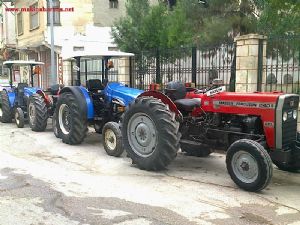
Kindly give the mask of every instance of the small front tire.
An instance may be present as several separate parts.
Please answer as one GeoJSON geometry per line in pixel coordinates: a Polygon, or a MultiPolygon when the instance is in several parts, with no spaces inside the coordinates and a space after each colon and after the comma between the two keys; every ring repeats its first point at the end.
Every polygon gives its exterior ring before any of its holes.
{"type": "Polygon", "coordinates": [[[23,128],[25,123],[24,113],[22,109],[18,107],[19,108],[16,108],[14,117],[15,121],[16,124],[18,128],[23,128]]]}
{"type": "Polygon", "coordinates": [[[259,191],[265,188],[269,183],[272,177],[273,167],[271,159],[268,153],[262,145],[252,140],[245,139],[241,139],[233,143],[229,148],[226,155],[226,164],[228,172],[234,182],[241,188],[245,190],[254,192],[259,191]]]}
{"type": "Polygon", "coordinates": [[[112,156],[117,157],[121,156],[124,150],[123,147],[122,140],[122,136],[120,128],[118,123],[114,122],[109,122],[105,124],[102,131],[102,142],[106,152],[107,152],[108,155],[112,156]]]}

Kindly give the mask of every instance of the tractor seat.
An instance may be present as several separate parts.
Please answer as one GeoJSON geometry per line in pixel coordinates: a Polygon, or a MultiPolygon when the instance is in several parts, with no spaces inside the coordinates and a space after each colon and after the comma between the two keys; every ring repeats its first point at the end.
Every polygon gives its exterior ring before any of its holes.
{"type": "Polygon", "coordinates": [[[18,92],[24,92],[24,88],[29,86],[28,85],[27,83],[18,83],[17,88],[18,92]]]}
{"type": "Polygon", "coordinates": [[[93,93],[98,93],[98,91],[103,90],[104,90],[104,87],[102,83],[99,79],[90,79],[92,80],[87,80],[86,82],[86,86],[89,91],[93,93]]]}
{"type": "Polygon", "coordinates": [[[51,95],[57,95],[60,90],[65,86],[61,84],[56,84],[51,86],[48,88],[48,91],[50,91],[51,95]]]}
{"type": "Polygon", "coordinates": [[[175,100],[174,102],[178,109],[181,110],[185,111],[190,112],[194,110],[194,108],[202,106],[201,105],[201,99],[195,98],[197,99],[183,99],[175,100]]]}

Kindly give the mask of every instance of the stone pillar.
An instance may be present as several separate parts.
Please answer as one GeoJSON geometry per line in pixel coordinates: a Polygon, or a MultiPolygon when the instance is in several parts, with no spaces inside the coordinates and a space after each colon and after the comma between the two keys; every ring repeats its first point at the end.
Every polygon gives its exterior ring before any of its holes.
{"type": "Polygon", "coordinates": [[[125,84],[129,85],[130,81],[130,62],[128,57],[124,58],[120,58],[119,60],[118,67],[118,81],[125,84]]]}
{"type": "MultiPolygon", "coordinates": [[[[266,58],[266,37],[261,35],[255,34],[249,34],[241,36],[235,38],[236,46],[236,92],[252,92],[257,91],[257,87],[259,68],[259,54],[261,54],[260,57],[263,57],[261,61],[261,70],[265,64],[266,58]],[[259,43],[262,39],[262,48],[260,53],[259,49],[259,43]]],[[[261,83],[265,85],[265,77],[261,71],[262,78],[261,76],[261,83]]],[[[264,87],[261,88],[264,90],[264,87]]]]}

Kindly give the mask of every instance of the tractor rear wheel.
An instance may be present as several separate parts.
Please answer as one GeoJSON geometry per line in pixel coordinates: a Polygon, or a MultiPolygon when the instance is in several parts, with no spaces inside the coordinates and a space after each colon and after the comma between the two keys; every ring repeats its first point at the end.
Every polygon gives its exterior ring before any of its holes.
{"type": "Polygon", "coordinates": [[[4,123],[11,123],[12,121],[12,110],[10,106],[8,95],[4,90],[1,94],[2,102],[2,113],[1,122],[4,123]]]}
{"type": "Polygon", "coordinates": [[[259,191],[265,188],[269,183],[272,177],[273,169],[272,162],[270,157],[268,153],[262,145],[252,140],[246,139],[242,139],[233,143],[229,148],[227,152],[226,159],[226,164],[228,172],[234,182],[241,188],[248,191],[259,191]]]}
{"type": "Polygon", "coordinates": [[[56,117],[57,124],[56,122],[57,131],[60,137],[64,143],[72,145],[76,145],[82,143],[86,135],[88,130],[87,125],[87,119],[85,115],[84,116],[81,109],[80,109],[78,101],[72,93],[68,92],[62,94],[59,98],[57,104],[55,113],[56,117]]]}
{"type": "Polygon", "coordinates": [[[102,131],[102,143],[108,155],[116,157],[119,157],[124,151],[122,143],[122,136],[120,128],[118,123],[114,122],[109,122],[105,124],[102,131]]]}
{"type": "Polygon", "coordinates": [[[19,108],[16,108],[14,117],[15,121],[16,124],[18,128],[23,128],[25,123],[25,121],[24,114],[22,109],[18,107],[19,108]]]}
{"type": "Polygon", "coordinates": [[[161,170],[166,168],[175,158],[179,149],[179,141],[180,137],[178,131],[179,125],[175,118],[175,114],[168,109],[167,106],[158,99],[151,97],[141,97],[136,99],[129,107],[123,115],[122,122],[122,134],[124,147],[132,161],[137,164],[139,168],[147,170],[161,170]]]}
{"type": "Polygon", "coordinates": [[[47,126],[48,114],[48,109],[44,99],[41,95],[37,94],[35,94],[29,97],[28,111],[27,109],[30,128],[34,131],[40,132],[45,130],[47,126]]]}

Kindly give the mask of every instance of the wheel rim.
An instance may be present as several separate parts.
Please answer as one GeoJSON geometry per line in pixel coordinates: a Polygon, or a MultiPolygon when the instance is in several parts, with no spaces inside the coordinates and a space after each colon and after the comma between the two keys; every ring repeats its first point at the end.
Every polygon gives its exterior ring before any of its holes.
{"type": "Polygon", "coordinates": [[[238,179],[245,183],[251,183],[255,181],[257,179],[259,171],[258,164],[255,158],[249,153],[245,151],[237,151],[233,156],[231,164],[234,173],[238,179]]]}
{"type": "Polygon", "coordinates": [[[71,126],[70,121],[70,110],[67,104],[62,104],[59,109],[59,126],[62,132],[67,135],[70,133],[71,126]]]}
{"type": "Polygon", "coordinates": [[[108,150],[114,151],[116,148],[117,143],[117,139],[115,134],[111,129],[107,129],[105,132],[105,142],[106,146],[110,149],[108,150]]]}
{"type": "Polygon", "coordinates": [[[36,112],[36,111],[35,107],[33,103],[30,103],[29,106],[29,110],[28,108],[29,113],[28,111],[30,123],[33,124],[35,120],[36,112]]]}
{"type": "Polygon", "coordinates": [[[15,115],[15,121],[18,126],[20,123],[20,117],[18,112],[16,112],[15,115]]]}
{"type": "Polygon", "coordinates": [[[133,150],[136,154],[142,157],[147,157],[153,154],[154,151],[157,143],[157,133],[155,125],[152,119],[151,119],[144,113],[137,113],[129,120],[127,129],[128,135],[128,139],[129,143],[133,150]]]}

